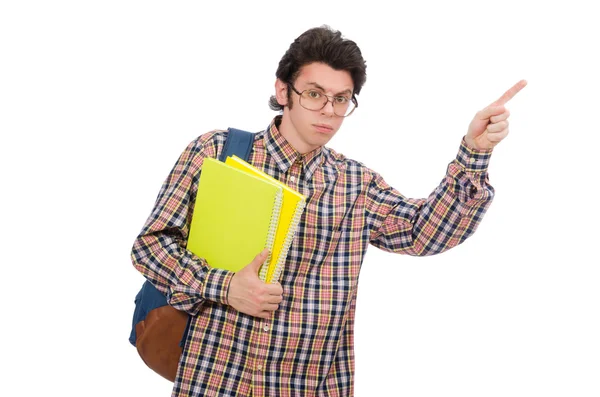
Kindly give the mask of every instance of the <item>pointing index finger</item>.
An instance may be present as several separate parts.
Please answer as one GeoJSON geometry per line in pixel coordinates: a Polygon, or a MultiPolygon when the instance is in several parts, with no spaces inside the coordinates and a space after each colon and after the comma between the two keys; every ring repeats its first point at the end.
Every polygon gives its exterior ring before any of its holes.
{"type": "Polygon", "coordinates": [[[525,80],[521,80],[512,87],[507,91],[497,100],[493,102],[490,106],[501,106],[505,104],[510,100],[520,91],[527,85],[527,81],[525,80]]]}

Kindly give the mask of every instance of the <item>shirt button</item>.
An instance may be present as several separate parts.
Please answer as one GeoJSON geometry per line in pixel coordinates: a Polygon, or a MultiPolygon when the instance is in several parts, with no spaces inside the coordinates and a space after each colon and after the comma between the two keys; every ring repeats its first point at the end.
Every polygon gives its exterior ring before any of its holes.
{"type": "Polygon", "coordinates": [[[266,332],[270,331],[269,330],[269,326],[268,325],[264,325],[263,330],[266,332]]]}
{"type": "Polygon", "coordinates": [[[294,182],[295,180],[295,176],[291,176],[290,179],[291,182],[294,182]]]}
{"type": "Polygon", "coordinates": [[[473,163],[477,160],[473,157],[471,157],[469,161],[471,162],[469,163],[473,163]]]}
{"type": "Polygon", "coordinates": [[[477,188],[475,186],[471,186],[470,189],[470,198],[472,198],[476,195],[477,191],[477,188]]]}
{"type": "Polygon", "coordinates": [[[258,371],[262,371],[263,367],[261,364],[259,364],[256,366],[256,370],[258,371]]]}

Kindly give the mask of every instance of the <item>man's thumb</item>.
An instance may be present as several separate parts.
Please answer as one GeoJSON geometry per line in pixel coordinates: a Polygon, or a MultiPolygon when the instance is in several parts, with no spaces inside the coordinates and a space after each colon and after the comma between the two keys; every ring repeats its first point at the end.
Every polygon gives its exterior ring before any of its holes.
{"type": "Polygon", "coordinates": [[[266,247],[262,252],[257,255],[250,264],[250,266],[256,274],[258,274],[260,269],[261,265],[267,260],[269,251],[266,247]]]}

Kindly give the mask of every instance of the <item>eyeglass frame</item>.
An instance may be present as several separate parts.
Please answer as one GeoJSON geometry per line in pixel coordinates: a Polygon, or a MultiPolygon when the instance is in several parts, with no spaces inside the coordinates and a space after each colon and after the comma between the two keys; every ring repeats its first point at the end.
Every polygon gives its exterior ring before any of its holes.
{"type": "Polygon", "coordinates": [[[358,106],[358,102],[354,92],[350,100],[354,103],[354,107],[349,114],[342,116],[338,115],[335,111],[335,106],[334,99],[339,96],[331,96],[324,93],[320,94],[327,98],[327,100],[320,109],[309,109],[301,104],[301,98],[303,93],[307,91],[314,90],[312,89],[306,89],[300,92],[296,89],[292,83],[288,82],[287,84],[299,97],[299,104],[305,109],[311,111],[319,111],[325,108],[330,101],[335,115],[339,117],[347,117],[351,115],[355,111],[358,106]]]}

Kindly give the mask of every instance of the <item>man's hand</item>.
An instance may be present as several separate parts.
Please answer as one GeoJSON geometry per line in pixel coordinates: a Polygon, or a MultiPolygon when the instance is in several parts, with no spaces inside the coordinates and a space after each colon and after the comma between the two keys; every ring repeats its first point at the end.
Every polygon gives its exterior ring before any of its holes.
{"type": "Polygon", "coordinates": [[[508,134],[508,118],[510,114],[504,105],[518,93],[522,89],[528,84],[525,80],[521,80],[506,92],[498,99],[482,110],[477,113],[471,122],[465,138],[466,143],[471,149],[482,150],[491,149],[504,139],[508,134]]]}
{"type": "Polygon", "coordinates": [[[230,283],[228,293],[228,301],[230,306],[243,313],[256,317],[265,318],[269,318],[272,312],[278,309],[279,304],[282,300],[283,288],[279,283],[273,284],[267,284],[259,279],[258,274],[260,267],[268,257],[268,250],[265,249],[255,257],[252,262],[233,276],[230,283]]]}

